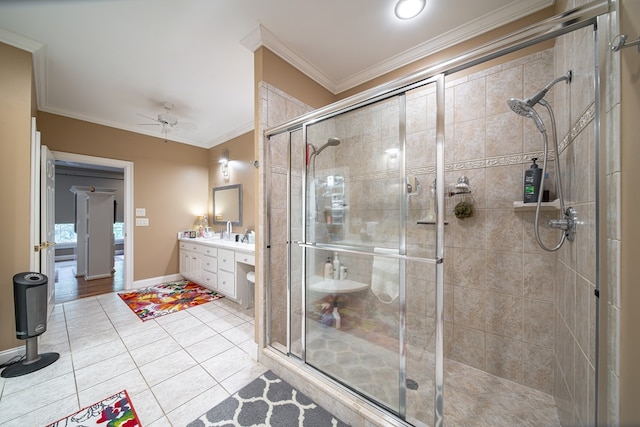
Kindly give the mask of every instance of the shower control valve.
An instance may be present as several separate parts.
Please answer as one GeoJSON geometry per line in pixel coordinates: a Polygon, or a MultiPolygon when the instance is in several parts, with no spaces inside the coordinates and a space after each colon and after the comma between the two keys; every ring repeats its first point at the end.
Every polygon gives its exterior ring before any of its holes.
{"type": "Polygon", "coordinates": [[[552,228],[556,228],[564,230],[564,234],[569,241],[573,241],[575,238],[576,229],[576,225],[578,221],[577,215],[577,211],[572,207],[568,207],[564,213],[562,219],[555,219],[549,220],[549,226],[552,228]]]}

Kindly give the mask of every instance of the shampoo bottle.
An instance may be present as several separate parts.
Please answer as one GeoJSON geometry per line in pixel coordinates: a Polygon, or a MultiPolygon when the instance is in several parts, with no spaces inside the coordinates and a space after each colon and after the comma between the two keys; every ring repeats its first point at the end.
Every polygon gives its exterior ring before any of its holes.
{"type": "Polygon", "coordinates": [[[524,203],[533,203],[537,202],[541,184],[542,178],[542,169],[540,169],[536,163],[537,158],[532,158],[532,164],[529,169],[525,170],[524,184],[523,199],[524,203]]]}
{"type": "Polygon", "coordinates": [[[333,279],[337,280],[341,277],[339,277],[340,271],[340,261],[338,257],[338,253],[336,252],[335,251],[332,267],[333,265],[333,279]]]}
{"type": "Polygon", "coordinates": [[[327,259],[327,261],[324,266],[324,278],[327,279],[332,279],[333,277],[333,265],[329,256],[327,259]]]}

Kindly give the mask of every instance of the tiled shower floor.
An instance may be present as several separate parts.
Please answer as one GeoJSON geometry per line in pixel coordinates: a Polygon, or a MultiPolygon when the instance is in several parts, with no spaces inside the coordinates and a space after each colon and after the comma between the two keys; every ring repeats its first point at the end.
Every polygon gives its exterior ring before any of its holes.
{"type": "MultiPolygon", "coordinates": [[[[560,425],[552,396],[542,392],[487,373],[472,367],[445,358],[444,387],[444,421],[447,426],[499,427],[526,426],[546,426],[551,427],[560,425]]],[[[307,362],[391,408],[398,408],[397,377],[398,358],[396,353],[350,334],[334,328],[319,328],[308,332],[307,362]]],[[[408,347],[407,356],[407,378],[417,382],[417,390],[407,390],[407,420],[416,425],[433,425],[433,383],[434,361],[433,354],[425,351],[417,352],[408,347]]]]}

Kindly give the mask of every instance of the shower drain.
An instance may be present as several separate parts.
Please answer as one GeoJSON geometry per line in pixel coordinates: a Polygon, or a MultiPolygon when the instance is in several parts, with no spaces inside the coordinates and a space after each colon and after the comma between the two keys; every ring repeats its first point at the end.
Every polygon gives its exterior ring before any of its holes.
{"type": "Polygon", "coordinates": [[[406,385],[407,389],[413,390],[417,390],[419,386],[417,382],[416,381],[411,379],[407,379],[406,381],[406,385]]]}

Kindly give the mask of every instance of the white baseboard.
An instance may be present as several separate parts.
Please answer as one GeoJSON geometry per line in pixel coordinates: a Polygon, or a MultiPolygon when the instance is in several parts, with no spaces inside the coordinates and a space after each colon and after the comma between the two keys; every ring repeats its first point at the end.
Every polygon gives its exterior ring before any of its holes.
{"type": "Polygon", "coordinates": [[[182,280],[184,278],[179,274],[175,274],[171,275],[163,276],[158,277],[140,280],[133,282],[133,287],[129,289],[138,289],[174,281],[182,280]]]}
{"type": "Polygon", "coordinates": [[[18,347],[10,349],[5,350],[1,352],[0,353],[0,364],[3,364],[16,357],[20,357],[25,356],[26,352],[26,350],[24,346],[20,346],[22,347],[18,347]]]}

